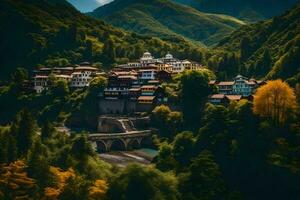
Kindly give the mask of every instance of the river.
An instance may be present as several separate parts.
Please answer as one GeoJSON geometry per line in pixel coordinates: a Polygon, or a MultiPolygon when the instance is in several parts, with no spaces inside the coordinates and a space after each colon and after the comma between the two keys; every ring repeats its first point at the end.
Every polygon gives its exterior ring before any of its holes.
{"type": "Polygon", "coordinates": [[[137,163],[143,165],[150,165],[152,160],[156,156],[158,152],[156,150],[150,149],[144,149],[146,148],[132,151],[124,151],[120,152],[116,151],[112,152],[104,153],[99,154],[99,157],[103,160],[111,164],[114,164],[120,167],[125,167],[130,164],[133,163],[137,163]]]}

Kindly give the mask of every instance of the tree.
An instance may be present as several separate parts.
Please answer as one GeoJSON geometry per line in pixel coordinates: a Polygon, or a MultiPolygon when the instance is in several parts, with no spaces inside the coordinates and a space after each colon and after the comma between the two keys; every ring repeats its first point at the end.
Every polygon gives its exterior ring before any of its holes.
{"type": "Polygon", "coordinates": [[[48,121],[46,121],[43,125],[41,131],[41,139],[43,140],[48,139],[54,134],[55,130],[54,126],[53,125],[53,124],[48,121]]]}
{"type": "Polygon", "coordinates": [[[12,76],[12,79],[13,83],[17,89],[21,90],[21,88],[24,82],[25,81],[29,79],[28,72],[26,69],[22,68],[17,68],[15,72],[12,76]]]}
{"type": "Polygon", "coordinates": [[[49,171],[50,166],[47,159],[47,150],[45,146],[43,145],[39,139],[36,139],[36,140],[33,146],[30,150],[29,152],[27,161],[28,165],[28,170],[27,170],[29,175],[37,180],[39,187],[40,185],[43,189],[50,182],[51,178],[49,171]]]}
{"type": "Polygon", "coordinates": [[[83,135],[82,135],[74,140],[71,150],[71,151],[76,158],[80,160],[85,160],[86,156],[94,154],[93,153],[93,152],[90,145],[87,140],[85,136],[83,135]]]}
{"type": "Polygon", "coordinates": [[[51,91],[54,96],[54,97],[58,97],[64,99],[68,94],[69,93],[69,89],[67,81],[62,79],[54,79],[54,81],[52,83],[51,91]]]}
{"type": "Polygon", "coordinates": [[[186,132],[188,131],[180,133],[176,136],[173,142],[173,151],[174,158],[178,163],[178,170],[183,169],[189,165],[192,157],[193,157],[194,153],[194,149],[195,139],[192,132],[186,132]]]}
{"type": "Polygon", "coordinates": [[[167,200],[174,200],[178,199],[177,182],[176,178],[172,175],[167,173],[163,173],[156,169],[155,168],[136,165],[129,165],[128,167],[115,177],[112,179],[108,193],[108,198],[112,200],[167,200]]]}
{"type": "Polygon", "coordinates": [[[89,200],[101,200],[106,199],[106,193],[108,189],[108,183],[107,185],[106,181],[102,180],[96,180],[93,185],[89,188],[89,200]]]}
{"type": "Polygon", "coordinates": [[[12,134],[15,136],[16,140],[17,148],[18,152],[18,156],[26,156],[28,150],[32,147],[33,143],[33,138],[36,132],[36,123],[31,114],[26,108],[18,113],[15,121],[12,125],[11,130],[12,134]]]}
{"type": "Polygon", "coordinates": [[[186,71],[182,74],[181,79],[181,92],[183,116],[184,122],[188,125],[194,128],[198,126],[199,126],[201,109],[205,100],[211,91],[208,83],[210,74],[206,71],[195,71],[191,70],[193,71],[186,71]]]}
{"type": "Polygon", "coordinates": [[[281,80],[273,80],[275,81],[270,81],[265,85],[259,88],[258,89],[254,96],[254,103],[253,112],[261,117],[265,117],[270,119],[278,126],[282,126],[288,118],[294,114],[297,105],[296,98],[295,94],[292,88],[286,83],[281,80]]]}
{"type": "Polygon", "coordinates": [[[82,177],[80,176],[70,177],[66,182],[66,184],[62,192],[59,196],[59,199],[61,200],[65,200],[88,199],[89,191],[89,182],[82,177]]]}
{"type": "Polygon", "coordinates": [[[2,193],[3,199],[35,199],[34,197],[36,193],[37,189],[37,186],[34,179],[28,177],[27,173],[26,172],[26,167],[27,167],[24,161],[23,160],[19,160],[7,165],[1,165],[0,168],[0,199],[1,197],[1,191],[2,193]]]}
{"type": "Polygon", "coordinates": [[[194,159],[193,159],[192,163],[189,168],[189,173],[181,176],[180,182],[180,186],[182,194],[186,199],[197,200],[226,199],[225,187],[224,182],[221,175],[221,172],[218,165],[214,160],[212,153],[208,151],[203,151],[194,159]]]}
{"type": "Polygon", "coordinates": [[[268,49],[265,49],[265,50],[261,59],[256,63],[255,70],[255,75],[258,76],[263,76],[265,75],[270,71],[271,67],[272,61],[270,53],[268,49]]]}
{"type": "Polygon", "coordinates": [[[151,122],[153,126],[159,129],[159,133],[161,137],[171,138],[176,135],[177,131],[181,129],[183,123],[182,114],[183,113],[177,112],[172,112],[169,107],[164,105],[159,105],[161,106],[158,106],[152,111],[151,116],[151,122]]]}
{"type": "Polygon", "coordinates": [[[252,48],[250,42],[251,42],[249,38],[250,37],[245,36],[247,37],[243,37],[240,44],[241,54],[241,61],[243,62],[247,60],[251,55],[252,51],[252,48]]]}
{"type": "Polygon", "coordinates": [[[176,162],[173,155],[173,147],[172,145],[167,143],[162,143],[159,148],[159,152],[157,156],[155,161],[156,165],[157,168],[162,171],[166,171],[173,170],[176,166],[176,162]]]}
{"type": "Polygon", "coordinates": [[[58,197],[63,193],[65,186],[66,188],[67,182],[68,180],[75,177],[76,176],[75,171],[71,168],[67,169],[69,170],[64,171],[61,169],[57,167],[50,166],[49,170],[49,174],[54,177],[54,183],[52,187],[46,187],[44,190],[44,195],[45,199],[58,199],[58,197]]]}
{"type": "Polygon", "coordinates": [[[87,40],[86,43],[85,53],[85,57],[87,60],[91,60],[93,56],[93,45],[91,40],[87,40]]]}
{"type": "Polygon", "coordinates": [[[114,63],[116,59],[116,51],[114,41],[110,38],[104,42],[103,53],[104,56],[107,60],[107,62],[112,63],[114,63]]]}

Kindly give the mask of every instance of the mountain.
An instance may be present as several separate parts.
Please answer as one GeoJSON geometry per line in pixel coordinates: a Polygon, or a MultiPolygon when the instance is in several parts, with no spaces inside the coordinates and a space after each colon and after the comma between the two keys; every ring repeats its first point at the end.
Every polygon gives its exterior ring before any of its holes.
{"type": "Polygon", "coordinates": [[[198,10],[203,12],[216,13],[224,14],[236,17],[242,20],[251,21],[256,21],[270,18],[281,14],[285,11],[296,5],[298,3],[300,3],[300,0],[241,0],[221,0],[223,1],[217,0],[174,0],[176,2],[191,6],[198,10]]]}
{"type": "Polygon", "coordinates": [[[116,0],[99,8],[88,14],[91,16],[100,18],[113,25],[121,28],[139,33],[153,36],[157,36],[161,38],[167,38],[171,36],[176,36],[180,35],[193,41],[199,41],[207,45],[212,45],[245,23],[235,18],[225,15],[211,14],[200,12],[193,8],[172,2],[168,0],[116,0]]]}
{"type": "Polygon", "coordinates": [[[241,55],[241,60],[243,65],[247,71],[248,75],[261,76],[266,76],[269,78],[273,78],[294,79],[290,81],[300,81],[300,4],[282,15],[266,21],[244,26],[240,29],[236,31],[230,36],[221,41],[216,48],[231,52],[235,52],[241,55]]]}
{"type": "Polygon", "coordinates": [[[0,35],[1,39],[0,52],[1,56],[0,63],[1,69],[0,80],[8,79],[17,67],[23,67],[30,70],[34,68],[38,65],[57,66],[72,64],[76,64],[83,61],[100,62],[107,66],[117,62],[126,62],[126,59],[137,59],[144,51],[149,50],[156,56],[161,56],[169,51],[177,56],[190,55],[194,52],[202,52],[198,47],[182,38],[169,38],[169,40],[163,40],[153,37],[143,36],[133,33],[123,31],[115,28],[101,21],[82,14],[66,1],[62,0],[0,0],[0,35]]]}

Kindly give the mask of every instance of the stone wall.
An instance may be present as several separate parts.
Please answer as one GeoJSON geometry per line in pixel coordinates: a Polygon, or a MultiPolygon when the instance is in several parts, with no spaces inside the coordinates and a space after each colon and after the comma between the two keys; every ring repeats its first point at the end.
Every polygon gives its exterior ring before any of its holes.
{"type": "Polygon", "coordinates": [[[131,114],[135,112],[150,112],[154,109],[155,105],[151,104],[138,104],[137,102],[133,101],[126,100],[120,99],[101,99],[99,102],[99,113],[100,115],[109,114],[131,114]]]}

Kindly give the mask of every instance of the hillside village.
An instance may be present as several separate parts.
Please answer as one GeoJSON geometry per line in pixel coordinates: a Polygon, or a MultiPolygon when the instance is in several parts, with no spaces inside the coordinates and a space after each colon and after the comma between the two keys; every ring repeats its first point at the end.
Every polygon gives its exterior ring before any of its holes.
{"type": "MultiPolygon", "coordinates": [[[[138,62],[131,62],[117,66],[108,72],[105,72],[97,68],[93,67],[87,62],[82,63],[73,67],[41,68],[34,71],[33,82],[33,89],[38,93],[48,90],[51,86],[50,82],[51,78],[62,79],[66,81],[71,89],[75,89],[88,87],[93,78],[103,76],[108,79],[108,84],[104,91],[99,93],[100,111],[101,114],[121,114],[139,112],[150,112],[155,106],[163,104],[168,104],[168,98],[163,89],[161,84],[170,82],[172,77],[187,70],[202,70],[206,68],[198,63],[187,60],[179,60],[169,53],[164,58],[154,58],[149,52],[145,52],[138,62]]],[[[209,102],[216,105],[227,105],[232,101],[238,101],[242,99],[252,100],[252,95],[258,87],[266,82],[237,75],[233,80],[221,81],[212,80],[208,83],[212,88],[216,88],[214,94],[209,97],[209,102]]]]}

